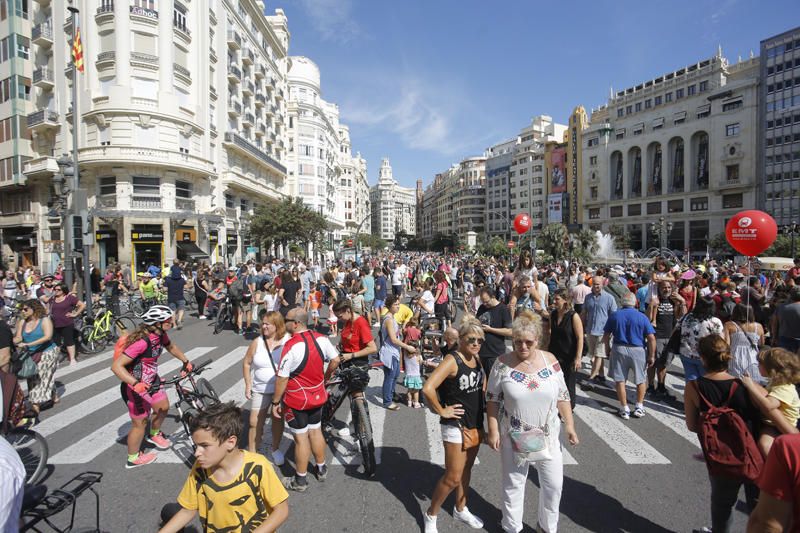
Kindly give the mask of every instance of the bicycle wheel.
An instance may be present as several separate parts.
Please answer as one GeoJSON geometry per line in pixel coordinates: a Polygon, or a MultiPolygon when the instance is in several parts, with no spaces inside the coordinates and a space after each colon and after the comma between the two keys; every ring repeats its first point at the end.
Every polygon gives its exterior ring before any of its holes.
{"type": "Polygon", "coordinates": [[[117,336],[120,336],[129,334],[136,329],[137,325],[135,321],[130,317],[126,316],[122,316],[115,319],[114,324],[117,331],[117,336]]]}
{"type": "Polygon", "coordinates": [[[26,474],[25,481],[27,485],[33,485],[40,481],[45,472],[49,455],[49,450],[47,442],[43,436],[32,430],[20,428],[11,428],[5,436],[6,440],[10,443],[19,456],[24,466],[26,474]]]}
{"type": "Polygon", "coordinates": [[[96,335],[95,329],[93,325],[87,325],[82,328],[79,335],[79,340],[81,351],[88,354],[96,354],[102,351],[105,347],[107,343],[107,339],[105,334],[96,335]]]}
{"type": "Polygon", "coordinates": [[[220,399],[217,393],[209,382],[204,378],[199,378],[196,382],[196,388],[204,407],[208,407],[220,403],[220,399]]]}
{"type": "Polygon", "coordinates": [[[364,397],[351,399],[352,417],[356,432],[358,444],[362,458],[362,463],[365,475],[370,477],[375,474],[376,465],[375,452],[373,438],[373,433],[367,403],[364,397]]]}
{"type": "Polygon", "coordinates": [[[213,333],[217,334],[224,329],[226,321],[228,320],[228,309],[227,304],[223,304],[223,306],[219,309],[216,320],[214,324],[214,329],[213,333]]]}
{"type": "Polygon", "coordinates": [[[181,421],[187,436],[193,447],[195,446],[191,440],[190,420],[198,415],[199,411],[196,409],[189,407],[183,413],[181,417],[181,421]]]}

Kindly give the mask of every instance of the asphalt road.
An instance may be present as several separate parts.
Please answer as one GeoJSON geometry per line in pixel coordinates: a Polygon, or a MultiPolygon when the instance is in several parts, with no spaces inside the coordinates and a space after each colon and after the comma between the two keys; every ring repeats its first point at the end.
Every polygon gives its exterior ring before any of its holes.
{"type": "MultiPolygon", "coordinates": [[[[561,511],[560,532],[688,532],[710,523],[708,480],[705,465],[691,457],[700,450],[695,437],[684,428],[681,402],[670,405],[646,404],[647,416],[625,422],[616,417],[616,402],[612,389],[579,394],[575,425],[582,443],[567,450],[561,511]]],[[[156,531],[161,505],[174,501],[189,471],[184,459],[189,453],[186,438],[172,412],[164,428],[174,442],[174,450],[160,453],[157,463],[126,471],[124,438],[128,427],[127,411],[119,397],[118,382],[110,372],[110,352],[82,360],[77,366],[60,368],[56,375],[63,401],[43,414],[37,430],[46,436],[50,449],[50,471],[45,483],[54,489],[81,471],[103,472],[100,488],[101,529],[105,531],[156,531]]],[[[282,531],[383,532],[418,531],[434,485],[443,472],[443,455],[437,417],[425,409],[383,410],[378,399],[383,373],[373,370],[368,396],[380,465],[374,479],[363,479],[352,442],[345,439],[329,450],[330,472],[324,484],[310,478],[310,489],[304,494],[290,493],[290,519],[282,531]]],[[[184,330],[171,332],[171,337],[196,361],[210,357],[214,362],[206,376],[223,398],[244,404],[241,360],[247,341],[229,331],[213,336],[208,322],[190,318],[184,330]]],[[[473,472],[468,507],[485,521],[485,531],[500,531],[500,455],[483,446],[473,472]]],[[[538,490],[536,470],[530,469],[524,516],[527,531],[535,531],[538,490]]],[[[94,507],[90,492],[79,500],[76,522],[81,526],[93,525],[94,507]]],[[[466,526],[453,520],[451,496],[439,517],[439,531],[464,531],[466,526]]],[[[670,389],[679,398],[684,387],[679,367],[672,367],[670,389]]],[[[172,376],[179,365],[167,355],[161,361],[163,376],[172,376]]],[[[734,531],[744,531],[743,494],[735,514],[734,531]]],[[[281,473],[291,475],[291,451],[281,473]]],[[[68,513],[63,513],[55,522],[68,524],[68,513]]],[[[282,447],[290,450],[291,443],[286,436],[282,447]]],[[[349,410],[345,405],[338,415],[343,418],[349,410]]]]}

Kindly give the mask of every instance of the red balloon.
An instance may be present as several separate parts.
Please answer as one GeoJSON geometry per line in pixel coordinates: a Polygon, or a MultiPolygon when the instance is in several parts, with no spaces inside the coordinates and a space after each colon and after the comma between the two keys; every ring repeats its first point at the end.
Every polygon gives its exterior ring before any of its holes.
{"type": "Polygon", "coordinates": [[[529,230],[531,226],[531,219],[527,213],[520,213],[515,217],[513,225],[516,232],[521,235],[529,230]]]}
{"type": "Polygon", "coordinates": [[[732,247],[743,255],[752,257],[760,254],[772,245],[777,236],[777,225],[774,219],[767,213],[757,210],[747,210],[738,213],[729,220],[726,226],[726,239],[732,247]]]}

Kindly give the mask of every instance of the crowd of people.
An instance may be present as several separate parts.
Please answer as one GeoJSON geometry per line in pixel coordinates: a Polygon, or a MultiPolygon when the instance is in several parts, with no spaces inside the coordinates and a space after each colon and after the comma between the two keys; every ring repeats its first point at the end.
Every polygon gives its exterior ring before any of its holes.
{"type": "MultiPolygon", "coordinates": [[[[252,334],[242,365],[249,411],[246,452],[239,451],[236,407],[223,403],[192,422],[197,461],[175,507],[168,514],[164,531],[178,531],[199,511],[204,523],[227,528],[235,518],[276,525],[288,516],[287,491],[307,491],[309,470],[320,483],[327,478],[325,442],[320,429],[326,381],[339,366],[381,367],[384,374],[381,401],[389,412],[402,408],[396,386],[401,373],[407,408],[428,407],[440,416],[446,470],[432,491],[430,506],[422,513],[425,533],[436,533],[440,507],[451,492],[456,491],[454,518],[476,529],[484,525],[467,507],[471,470],[482,443],[501,454],[501,526],[505,531],[520,532],[528,467],[535,466],[541,481],[537,517],[539,531],[557,531],[563,478],[561,427],[570,446],[580,443],[572,417],[578,385],[586,391],[614,386],[621,420],[646,417],[645,401],[679,403],[669,391],[669,368],[680,361],[685,379],[684,407],[687,429],[697,433],[711,482],[711,530],[730,531],[732,511],[741,487],[745,489],[752,531],[778,531],[798,513],[800,440],[798,436],[800,365],[800,259],[789,272],[761,272],[757,263],[744,267],[716,261],[691,264],[656,258],[651,265],[537,264],[526,250],[517,257],[483,258],[429,254],[377,254],[360,262],[340,261],[324,266],[299,259],[225,266],[173,264],[169,269],[143,272],[137,290],[149,306],[138,329],[126,337],[112,368],[121,381],[132,424],[128,439],[128,468],[152,463],[157,457],[140,449],[144,438],[160,450],[171,445],[160,428],[168,407],[158,375],[157,360],[164,349],[191,371],[191,364],[166,331],[182,326],[187,284],[191,286],[200,319],[213,317],[222,300],[231,304],[235,334],[252,334]],[[236,518],[228,507],[212,505],[223,496],[194,488],[191,479],[230,478],[243,464],[260,466],[261,504],[236,518]],[[295,475],[279,480],[264,456],[278,467],[286,460],[279,444],[287,425],[294,441],[295,475]],[[434,346],[435,360],[422,358],[423,324],[434,320],[442,341],[434,346]],[[720,448],[744,466],[732,470],[720,456],[720,448]],[[272,425],[265,455],[259,455],[267,421],[272,425]],[[729,425],[724,432],[711,422],[722,415],[729,425]],[[625,384],[631,380],[636,391],[631,399],[625,384]],[[154,296],[165,289],[167,306],[154,296]]],[[[55,276],[43,277],[35,298],[23,301],[23,316],[11,341],[0,340],[0,364],[8,365],[4,350],[11,343],[41,353],[29,399],[34,405],[56,400],[51,377],[59,358],[54,333],[65,325],[56,316],[76,316],[83,305],[63,285],[44,301],[38,292],[57,283],[55,276]]],[[[98,286],[110,296],[132,290],[123,268],[113,268],[98,286]]],[[[14,276],[2,288],[19,291],[38,284],[35,271],[21,281],[14,276]]]]}

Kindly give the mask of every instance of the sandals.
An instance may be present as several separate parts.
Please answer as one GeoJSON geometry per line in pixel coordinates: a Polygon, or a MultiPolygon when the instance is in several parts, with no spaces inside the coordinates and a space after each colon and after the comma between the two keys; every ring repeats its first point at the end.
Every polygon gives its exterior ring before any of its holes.
{"type": "Polygon", "coordinates": [[[394,403],[392,403],[385,407],[388,410],[396,411],[399,410],[399,405],[393,402],[394,403]]]}

